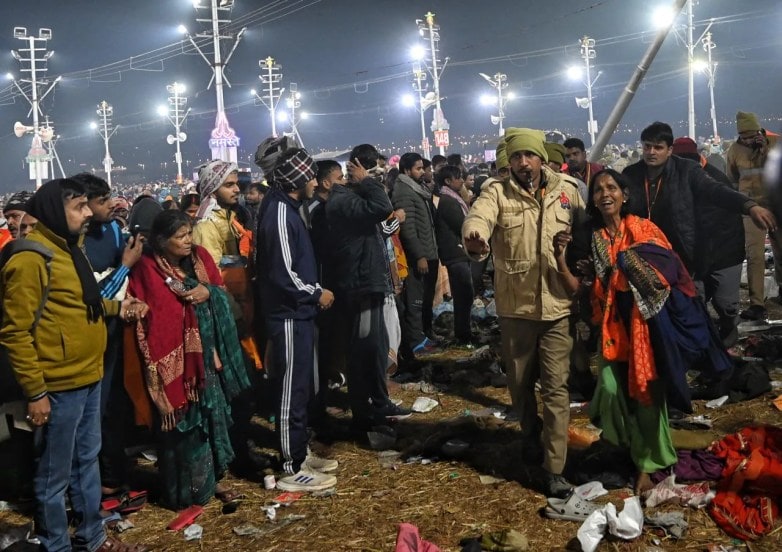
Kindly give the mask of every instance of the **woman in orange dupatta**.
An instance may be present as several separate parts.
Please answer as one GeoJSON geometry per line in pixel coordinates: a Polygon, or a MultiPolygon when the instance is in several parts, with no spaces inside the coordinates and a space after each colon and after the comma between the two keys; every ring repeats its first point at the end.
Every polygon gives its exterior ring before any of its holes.
{"type": "MultiPolygon", "coordinates": [[[[591,421],[603,430],[602,437],[613,444],[628,448],[638,471],[636,493],[643,492],[652,486],[649,474],[675,464],[677,459],[668,424],[668,403],[685,412],[691,412],[689,389],[685,374],[693,364],[706,357],[715,372],[730,369],[730,361],[721,345],[689,275],[664,234],[650,220],[627,214],[625,205],[628,196],[627,183],[618,172],[608,169],[595,174],[591,183],[587,210],[592,216],[591,252],[594,276],[591,297],[594,324],[601,328],[598,384],[589,409],[591,421]]],[[[571,238],[569,234],[560,233],[553,239],[560,278],[576,294],[581,283],[569,270],[565,261],[565,249],[571,238]]]]}

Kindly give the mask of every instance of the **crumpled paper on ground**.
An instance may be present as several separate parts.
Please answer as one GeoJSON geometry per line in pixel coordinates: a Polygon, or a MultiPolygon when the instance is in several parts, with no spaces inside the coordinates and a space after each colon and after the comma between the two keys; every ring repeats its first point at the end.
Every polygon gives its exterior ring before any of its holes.
{"type": "Polygon", "coordinates": [[[669,502],[695,508],[699,508],[707,506],[714,498],[716,494],[709,486],[708,482],[702,482],[689,485],[675,484],[675,475],[671,475],[659,483],[653,488],[643,493],[645,500],[646,507],[651,508],[669,502]]]}
{"type": "Polygon", "coordinates": [[[632,540],[641,535],[643,526],[643,514],[639,497],[625,498],[623,510],[617,514],[615,506],[609,503],[595,511],[584,521],[577,533],[577,537],[581,545],[583,552],[594,552],[607,531],[611,534],[625,540],[632,540]]]}
{"type": "Polygon", "coordinates": [[[646,516],[645,521],[648,526],[659,527],[665,530],[667,534],[676,539],[681,539],[688,527],[688,523],[684,518],[684,513],[680,511],[672,511],[668,512],[656,512],[652,515],[646,516]]]}
{"type": "Polygon", "coordinates": [[[608,494],[608,492],[600,481],[590,481],[575,488],[574,493],[584,500],[591,501],[601,496],[608,494]]]}

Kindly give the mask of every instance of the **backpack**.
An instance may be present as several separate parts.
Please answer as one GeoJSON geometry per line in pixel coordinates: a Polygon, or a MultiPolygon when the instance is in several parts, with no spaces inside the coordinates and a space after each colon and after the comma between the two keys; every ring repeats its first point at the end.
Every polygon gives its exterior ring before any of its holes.
{"type": "MultiPolygon", "coordinates": [[[[38,242],[25,239],[17,239],[8,243],[0,252],[0,271],[3,270],[10,258],[17,253],[25,251],[32,251],[38,253],[44,258],[47,272],[47,284],[44,289],[41,302],[36,310],[33,325],[30,331],[34,334],[43,312],[49,294],[51,283],[51,263],[53,256],[53,252],[38,242]]],[[[5,347],[0,346],[0,404],[21,400],[25,400],[25,395],[17,382],[5,347]]],[[[0,323],[2,320],[2,311],[0,311],[0,323]]]]}

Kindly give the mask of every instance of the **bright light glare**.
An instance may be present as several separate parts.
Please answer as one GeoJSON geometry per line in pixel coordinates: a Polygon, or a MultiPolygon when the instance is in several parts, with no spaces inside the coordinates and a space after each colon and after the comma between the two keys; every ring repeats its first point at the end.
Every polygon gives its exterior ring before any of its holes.
{"type": "Polygon", "coordinates": [[[402,104],[408,107],[412,107],[415,106],[416,101],[412,94],[406,94],[402,97],[402,104]]]}
{"type": "Polygon", "coordinates": [[[181,34],[187,34],[188,31],[185,25],[181,24],[177,27],[177,31],[181,34]]]}
{"type": "Polygon", "coordinates": [[[305,120],[309,118],[309,113],[307,112],[301,112],[301,116],[300,114],[302,120],[305,120]]]}
{"type": "Polygon", "coordinates": [[[412,59],[418,61],[423,60],[425,55],[425,51],[424,47],[420,45],[415,45],[410,50],[410,55],[412,59]]]}
{"type": "Polygon", "coordinates": [[[673,11],[669,6],[663,6],[656,8],[652,15],[652,22],[656,28],[661,29],[669,26],[673,23],[676,14],[673,11]]]}
{"type": "Polygon", "coordinates": [[[278,122],[287,122],[288,120],[288,113],[284,111],[281,111],[277,113],[276,117],[278,122]]]}
{"type": "Polygon", "coordinates": [[[568,78],[572,80],[578,80],[582,78],[583,73],[581,67],[577,66],[572,66],[567,69],[566,73],[568,78]]]}
{"type": "Polygon", "coordinates": [[[704,60],[698,59],[700,60],[695,60],[693,63],[693,69],[696,71],[701,72],[705,72],[708,68],[708,63],[704,60]]]}
{"type": "Polygon", "coordinates": [[[15,79],[14,78],[14,76],[11,72],[7,72],[9,73],[6,73],[6,79],[11,80],[15,79]]]}
{"type": "Polygon", "coordinates": [[[184,84],[180,83],[175,83],[175,92],[176,90],[177,94],[181,94],[185,92],[186,91],[186,87],[184,84]]]}
{"type": "Polygon", "coordinates": [[[98,128],[98,127],[97,123],[93,122],[92,122],[89,124],[90,128],[94,130],[98,128]]]}
{"type": "Polygon", "coordinates": [[[507,92],[506,97],[508,100],[512,100],[516,98],[516,95],[512,92],[507,92]]]}
{"type": "Polygon", "coordinates": [[[251,89],[250,94],[253,96],[255,96],[257,93],[256,89],[251,89]]]}
{"type": "Polygon", "coordinates": [[[492,95],[485,94],[480,97],[480,101],[482,105],[496,105],[497,101],[497,97],[492,95]]]}
{"type": "Polygon", "coordinates": [[[160,116],[167,116],[169,111],[167,106],[161,105],[157,107],[157,114],[160,116]]]}

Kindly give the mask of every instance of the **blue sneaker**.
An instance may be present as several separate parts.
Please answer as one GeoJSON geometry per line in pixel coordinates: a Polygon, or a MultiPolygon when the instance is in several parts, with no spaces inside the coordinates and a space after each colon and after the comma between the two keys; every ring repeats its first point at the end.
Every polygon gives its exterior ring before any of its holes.
{"type": "Polygon", "coordinates": [[[423,355],[430,354],[440,351],[439,347],[431,340],[426,336],[423,341],[414,347],[412,351],[414,355],[423,355]]]}

